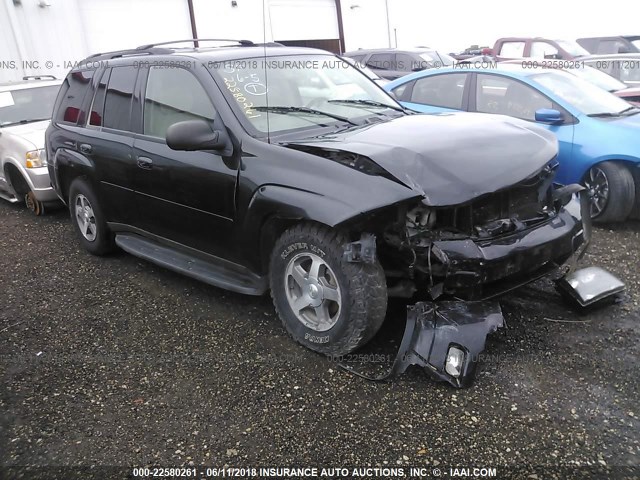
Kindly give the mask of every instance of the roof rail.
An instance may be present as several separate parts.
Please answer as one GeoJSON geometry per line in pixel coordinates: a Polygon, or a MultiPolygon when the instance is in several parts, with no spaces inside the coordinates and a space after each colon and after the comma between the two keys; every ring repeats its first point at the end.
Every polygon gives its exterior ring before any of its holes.
{"type": "Polygon", "coordinates": [[[139,48],[122,50],[110,52],[99,53],[91,55],[81,62],[80,63],[90,59],[95,60],[99,58],[102,59],[112,59],[122,57],[129,55],[156,54],[166,54],[173,53],[173,50],[169,49],[154,48],[150,48],[146,49],[139,48]]]}
{"type": "Polygon", "coordinates": [[[176,40],[144,45],[137,47],[136,51],[137,50],[147,50],[154,47],[165,45],[169,45],[178,43],[193,42],[195,46],[195,44],[201,42],[233,42],[238,44],[241,46],[251,46],[255,45],[252,41],[248,40],[225,39],[211,38],[207,38],[203,39],[191,38],[193,39],[176,40]]]}
{"type": "Polygon", "coordinates": [[[23,75],[22,80],[36,80],[49,79],[56,80],[57,78],[53,75],[31,75],[29,76],[24,76],[23,75]]]}

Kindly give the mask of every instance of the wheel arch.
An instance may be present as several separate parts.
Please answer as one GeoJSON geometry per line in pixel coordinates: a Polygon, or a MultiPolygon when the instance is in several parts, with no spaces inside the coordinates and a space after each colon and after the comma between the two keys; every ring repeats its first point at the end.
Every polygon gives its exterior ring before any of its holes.
{"type": "Polygon", "coordinates": [[[366,205],[350,206],[339,200],[311,192],[278,186],[261,187],[250,203],[242,228],[247,240],[246,251],[257,252],[252,261],[253,267],[262,273],[267,273],[271,252],[278,238],[289,228],[302,222],[319,224],[326,227],[339,229],[352,236],[362,232],[380,232],[390,218],[394,218],[400,205],[415,200],[415,193],[408,199],[404,199],[387,205],[364,208],[366,205]]]}
{"type": "Polygon", "coordinates": [[[3,170],[7,183],[14,191],[18,197],[21,197],[27,193],[32,187],[21,166],[11,159],[9,159],[4,161],[3,170]]]}
{"type": "Polygon", "coordinates": [[[580,181],[584,181],[590,169],[599,165],[605,162],[610,162],[622,164],[634,175],[634,180],[640,169],[640,158],[623,155],[611,155],[613,156],[601,157],[596,160],[597,161],[582,164],[579,171],[580,175],[579,174],[580,181]]]}

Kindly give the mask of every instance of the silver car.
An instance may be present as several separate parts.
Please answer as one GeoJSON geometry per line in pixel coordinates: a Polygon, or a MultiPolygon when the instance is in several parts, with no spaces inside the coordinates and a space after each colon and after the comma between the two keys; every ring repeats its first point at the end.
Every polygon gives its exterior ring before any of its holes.
{"type": "Polygon", "coordinates": [[[58,199],[50,184],[44,147],[44,133],[49,124],[54,104],[61,82],[53,77],[25,77],[23,81],[0,85],[0,198],[13,203],[22,202],[37,215],[43,214],[46,206],[57,203],[58,199]]]}

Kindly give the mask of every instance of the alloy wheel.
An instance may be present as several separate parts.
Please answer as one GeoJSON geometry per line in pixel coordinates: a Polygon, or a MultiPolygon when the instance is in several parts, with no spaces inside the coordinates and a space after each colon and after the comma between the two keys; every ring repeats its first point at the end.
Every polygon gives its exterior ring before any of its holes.
{"type": "Polygon", "coordinates": [[[606,175],[603,170],[598,167],[594,167],[590,169],[586,179],[585,184],[589,198],[591,218],[595,218],[598,217],[606,207],[609,196],[609,183],[606,175]]]}
{"type": "Polygon", "coordinates": [[[80,231],[86,240],[92,242],[96,239],[97,231],[95,215],[92,207],[87,197],[82,194],[78,194],[76,197],[75,206],[76,220],[80,231]]]}
{"type": "Polygon", "coordinates": [[[329,330],[337,323],[340,314],[342,302],[341,291],[336,275],[327,263],[317,255],[308,252],[295,255],[289,262],[285,271],[285,290],[288,303],[298,320],[307,327],[315,331],[322,332],[329,330]]]}

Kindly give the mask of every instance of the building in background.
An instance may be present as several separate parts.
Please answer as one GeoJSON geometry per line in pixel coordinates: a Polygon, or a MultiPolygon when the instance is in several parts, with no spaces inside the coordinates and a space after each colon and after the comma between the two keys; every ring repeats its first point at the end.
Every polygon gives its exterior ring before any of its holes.
{"type": "MultiPolygon", "coordinates": [[[[351,30],[358,31],[353,19],[352,1],[346,7],[336,0],[0,0],[0,82],[19,80],[22,76],[43,74],[64,76],[74,63],[92,54],[112,50],[133,48],[140,45],[171,40],[192,38],[195,31],[199,38],[249,39],[255,42],[276,41],[287,45],[314,47],[339,52],[351,47],[346,45],[342,25],[342,14],[344,10],[351,30]]],[[[367,0],[361,3],[376,3],[384,7],[384,0],[367,0]]]]}
{"type": "Polygon", "coordinates": [[[578,0],[538,0],[524,17],[513,0],[485,0],[480,11],[477,2],[462,0],[455,2],[415,0],[0,0],[0,82],[20,79],[25,75],[50,74],[63,77],[72,63],[94,53],[129,48],[151,43],[192,37],[195,31],[200,38],[250,39],[256,42],[275,41],[290,45],[309,46],[337,52],[363,48],[428,46],[445,52],[460,51],[472,44],[492,45],[496,38],[515,35],[573,39],[583,37],[638,34],[636,23],[640,13],[640,0],[618,0],[615,8],[594,9],[578,0]],[[580,21],[576,20],[576,12],[580,12],[580,21]]]}

